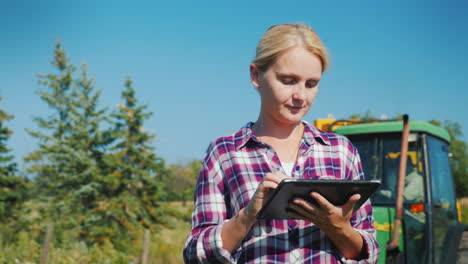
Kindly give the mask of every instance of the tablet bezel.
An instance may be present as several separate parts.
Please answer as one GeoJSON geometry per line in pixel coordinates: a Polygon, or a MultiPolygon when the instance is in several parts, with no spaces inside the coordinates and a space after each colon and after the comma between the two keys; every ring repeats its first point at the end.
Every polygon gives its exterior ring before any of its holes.
{"type": "Polygon", "coordinates": [[[355,211],[360,208],[365,201],[376,191],[381,184],[381,182],[377,180],[338,180],[286,179],[281,181],[257,215],[257,219],[290,219],[287,214],[287,209],[288,205],[294,198],[299,197],[304,199],[312,203],[316,203],[310,196],[310,192],[316,192],[320,194],[333,204],[339,206],[343,205],[354,194],[358,193],[362,196],[356,203],[354,210],[355,211]]]}

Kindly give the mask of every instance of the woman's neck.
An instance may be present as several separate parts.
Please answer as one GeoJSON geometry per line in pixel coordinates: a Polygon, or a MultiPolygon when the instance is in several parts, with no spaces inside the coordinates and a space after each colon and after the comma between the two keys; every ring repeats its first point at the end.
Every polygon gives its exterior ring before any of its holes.
{"type": "Polygon", "coordinates": [[[301,121],[297,124],[282,125],[276,124],[272,122],[265,122],[265,119],[259,118],[252,128],[255,134],[259,139],[261,141],[270,145],[275,151],[279,158],[282,163],[294,163],[296,159],[300,143],[303,135],[304,130],[304,126],[301,121]]]}
{"type": "Polygon", "coordinates": [[[280,139],[297,139],[297,137],[302,138],[303,130],[304,128],[302,122],[291,124],[286,124],[277,122],[274,120],[263,117],[265,116],[260,115],[258,119],[253,126],[254,133],[258,137],[280,139]]]}

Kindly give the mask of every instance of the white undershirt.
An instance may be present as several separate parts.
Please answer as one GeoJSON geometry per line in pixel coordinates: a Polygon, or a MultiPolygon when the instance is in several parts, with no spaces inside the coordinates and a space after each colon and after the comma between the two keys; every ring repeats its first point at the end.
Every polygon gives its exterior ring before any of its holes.
{"type": "Polygon", "coordinates": [[[292,175],[294,163],[282,163],[284,162],[281,163],[283,168],[285,172],[288,176],[292,177],[292,175]]]}

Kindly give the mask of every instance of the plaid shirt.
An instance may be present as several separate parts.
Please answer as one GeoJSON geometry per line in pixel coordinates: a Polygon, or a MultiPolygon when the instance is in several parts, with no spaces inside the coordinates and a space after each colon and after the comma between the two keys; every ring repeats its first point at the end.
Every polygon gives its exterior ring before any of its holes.
{"type": "MultiPolygon", "coordinates": [[[[310,222],[301,220],[257,220],[234,254],[222,248],[221,230],[224,222],[230,219],[249,203],[265,173],[279,170],[284,172],[279,159],[275,152],[270,146],[261,143],[252,131],[253,123],[249,123],[235,134],[217,139],[209,148],[202,165],[195,192],[195,207],[192,216],[192,229],[185,242],[184,259],[186,263],[353,263],[357,261],[346,259],[320,229],[310,222]]],[[[361,163],[357,151],[345,137],[321,131],[304,121],[305,128],[298,155],[292,174],[293,178],[316,179],[347,179],[360,180],[364,179],[361,163]]],[[[363,237],[367,253],[366,258],[359,263],[377,263],[379,251],[375,236],[371,204],[368,200],[351,218],[351,224],[363,237]]]]}

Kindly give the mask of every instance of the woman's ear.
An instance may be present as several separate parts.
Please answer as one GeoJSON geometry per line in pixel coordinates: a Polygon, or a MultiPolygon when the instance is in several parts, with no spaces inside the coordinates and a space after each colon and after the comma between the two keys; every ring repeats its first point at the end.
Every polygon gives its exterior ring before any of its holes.
{"type": "Polygon", "coordinates": [[[258,68],[257,65],[252,63],[251,65],[250,63],[250,79],[252,84],[257,88],[259,88],[259,77],[260,73],[258,68]]]}

